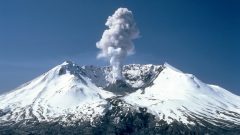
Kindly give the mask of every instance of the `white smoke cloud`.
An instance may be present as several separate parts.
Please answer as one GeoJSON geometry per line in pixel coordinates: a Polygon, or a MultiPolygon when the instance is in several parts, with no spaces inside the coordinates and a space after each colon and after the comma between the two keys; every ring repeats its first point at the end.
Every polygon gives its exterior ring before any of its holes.
{"type": "Polygon", "coordinates": [[[134,39],[138,38],[139,36],[139,31],[134,20],[133,13],[126,8],[118,8],[113,15],[108,17],[107,22],[104,24],[109,28],[104,31],[101,40],[96,43],[96,47],[102,50],[100,52],[97,57],[98,58],[107,58],[110,60],[110,64],[112,67],[112,75],[113,79],[118,80],[119,80],[123,79],[122,74],[122,64],[124,59],[129,55],[134,54],[134,45],[132,41],[134,39]]]}

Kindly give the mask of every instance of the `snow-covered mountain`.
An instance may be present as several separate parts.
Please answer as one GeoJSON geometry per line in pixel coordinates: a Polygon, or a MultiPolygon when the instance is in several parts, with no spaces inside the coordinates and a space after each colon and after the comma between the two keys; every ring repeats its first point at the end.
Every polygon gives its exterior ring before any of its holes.
{"type": "Polygon", "coordinates": [[[140,65],[136,64],[123,66],[123,75],[126,80],[117,81],[112,85],[111,68],[109,67],[80,66],[68,61],[55,67],[46,73],[27,83],[7,93],[0,96],[0,133],[5,134],[11,132],[37,133],[40,129],[44,134],[46,131],[38,125],[48,125],[52,123],[57,123],[66,127],[74,127],[78,129],[81,133],[85,130],[77,128],[88,125],[89,130],[85,131],[95,134],[94,131],[104,134],[115,133],[134,133],[139,134],[141,133],[160,132],[168,134],[207,133],[214,134],[219,132],[221,133],[236,134],[240,132],[240,97],[218,86],[206,84],[199,80],[193,75],[184,73],[168,64],[160,65],[140,65]],[[111,130],[108,124],[115,125],[111,130]],[[29,130],[29,127],[35,130],[29,130]],[[131,126],[128,126],[129,122],[131,126]]]}

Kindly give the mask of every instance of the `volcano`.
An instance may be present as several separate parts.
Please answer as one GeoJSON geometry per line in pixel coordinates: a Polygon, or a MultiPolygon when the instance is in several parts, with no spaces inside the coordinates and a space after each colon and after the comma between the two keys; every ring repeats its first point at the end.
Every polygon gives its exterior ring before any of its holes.
{"type": "Polygon", "coordinates": [[[30,81],[11,91],[0,96],[0,135],[9,134],[139,134],[231,134],[240,134],[240,97],[224,89],[219,86],[207,84],[201,81],[193,75],[185,73],[166,63],[162,65],[154,65],[150,64],[146,65],[135,64],[129,65],[124,65],[122,73],[124,79],[112,83],[111,72],[111,67],[80,66],[70,61],[66,61],[40,76],[30,81]]]}

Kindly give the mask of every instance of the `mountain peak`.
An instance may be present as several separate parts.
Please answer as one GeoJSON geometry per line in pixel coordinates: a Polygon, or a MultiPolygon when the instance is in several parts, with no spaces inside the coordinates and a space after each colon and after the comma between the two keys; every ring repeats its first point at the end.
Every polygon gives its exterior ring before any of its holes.
{"type": "Polygon", "coordinates": [[[66,61],[61,64],[56,67],[59,67],[58,71],[59,69],[59,75],[60,75],[68,73],[78,76],[79,76],[81,71],[81,67],[74,63],[75,62],[70,61],[66,61]]]}
{"type": "Polygon", "coordinates": [[[183,72],[178,69],[174,67],[166,62],[165,62],[163,66],[163,67],[168,68],[177,72],[181,73],[183,72]]]}
{"type": "Polygon", "coordinates": [[[61,64],[59,65],[67,65],[75,63],[69,60],[67,60],[65,61],[61,64]]]}

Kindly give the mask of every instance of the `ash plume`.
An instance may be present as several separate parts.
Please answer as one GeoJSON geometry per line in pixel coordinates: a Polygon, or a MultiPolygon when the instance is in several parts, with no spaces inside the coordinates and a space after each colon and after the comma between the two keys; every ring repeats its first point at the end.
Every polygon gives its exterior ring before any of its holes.
{"type": "Polygon", "coordinates": [[[104,24],[109,28],[104,31],[101,40],[96,43],[96,47],[100,49],[101,50],[99,54],[98,53],[97,58],[107,58],[110,62],[111,67],[112,65],[112,78],[115,80],[121,80],[123,79],[122,74],[122,68],[123,60],[129,55],[134,54],[134,45],[132,40],[138,38],[139,36],[139,31],[136,25],[132,12],[126,8],[118,8],[113,15],[108,17],[107,22],[104,24]]]}

